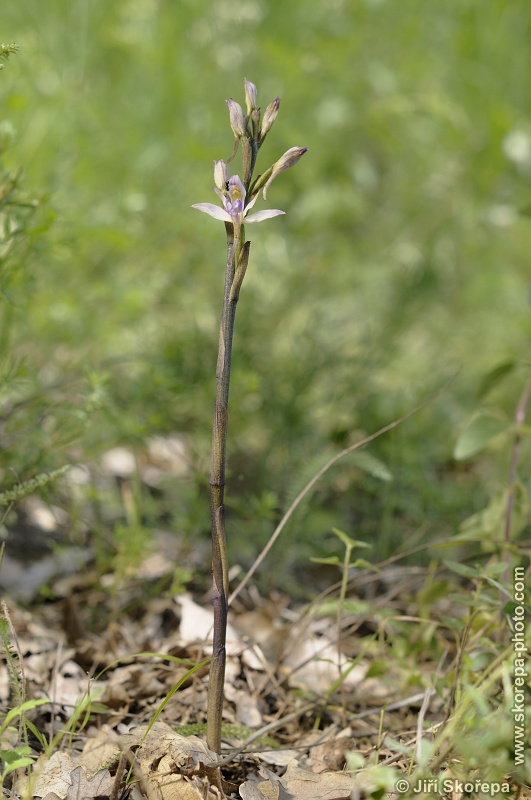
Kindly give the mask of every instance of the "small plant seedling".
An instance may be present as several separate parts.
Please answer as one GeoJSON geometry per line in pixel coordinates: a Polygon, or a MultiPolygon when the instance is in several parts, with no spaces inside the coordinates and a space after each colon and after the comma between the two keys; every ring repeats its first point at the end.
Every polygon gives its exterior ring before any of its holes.
{"type": "Polygon", "coordinates": [[[346,724],[346,706],[344,690],[344,679],[353,665],[351,665],[344,673],[341,666],[341,636],[343,612],[346,596],[348,584],[350,568],[354,568],[362,566],[371,569],[377,569],[365,559],[359,558],[352,562],[351,557],[353,550],[360,548],[370,548],[373,546],[362,541],[352,539],[345,533],[337,528],[333,528],[333,532],[345,546],[345,552],[342,562],[337,556],[333,556],[325,558],[312,558],[313,563],[318,563],[341,566],[342,575],[336,616],[337,632],[337,662],[339,673],[339,683],[341,687],[341,694],[343,714],[346,724]]]}
{"type": "Polygon", "coordinates": [[[210,500],[212,543],[213,603],[214,614],[213,651],[208,691],[207,720],[207,741],[209,748],[219,754],[221,745],[221,728],[226,654],[225,650],[228,602],[228,571],[224,511],[225,475],[229,393],[233,335],[236,307],[249,260],[250,242],[245,240],[245,225],[276,217],[285,213],[277,208],[250,213],[262,191],[265,200],[269,186],[277,176],[297,163],[308,148],[293,146],[262,174],[253,180],[253,175],[259,150],[278,115],[280,101],[277,97],[267,107],[263,115],[257,104],[257,88],[249,81],[245,79],[246,114],[238,103],[232,99],[227,100],[230,122],[234,137],[233,152],[229,159],[214,161],[214,190],[221,202],[221,206],[210,203],[199,203],[192,207],[225,223],[227,243],[227,256],[216,374],[217,384],[213,427],[210,481],[210,500]],[[230,174],[228,166],[235,156],[241,143],[242,177],[230,174]]]}

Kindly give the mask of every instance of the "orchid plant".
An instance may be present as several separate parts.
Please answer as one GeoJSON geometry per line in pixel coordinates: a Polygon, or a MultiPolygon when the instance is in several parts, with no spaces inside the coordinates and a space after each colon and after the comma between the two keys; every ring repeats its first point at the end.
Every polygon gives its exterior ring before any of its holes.
{"type": "Polygon", "coordinates": [[[213,604],[214,614],[213,649],[208,690],[207,713],[207,743],[210,749],[219,753],[221,745],[221,731],[226,655],[225,651],[228,604],[228,571],[224,511],[225,470],[232,343],[236,306],[249,259],[250,241],[245,241],[245,225],[284,215],[284,211],[277,209],[266,209],[250,214],[262,191],[264,199],[271,184],[277,176],[297,163],[308,148],[293,146],[262,174],[253,181],[253,175],[259,150],[278,115],[280,101],[278,97],[267,106],[263,116],[257,104],[257,88],[250,81],[244,80],[246,104],[246,114],[238,103],[232,99],[227,100],[231,127],[234,135],[234,146],[230,159],[214,161],[214,191],[221,202],[221,206],[210,203],[198,203],[192,207],[226,224],[227,256],[216,375],[216,398],[213,426],[210,480],[210,500],[212,543],[213,604]],[[241,176],[230,174],[228,165],[234,158],[241,144],[242,168],[241,176]]]}

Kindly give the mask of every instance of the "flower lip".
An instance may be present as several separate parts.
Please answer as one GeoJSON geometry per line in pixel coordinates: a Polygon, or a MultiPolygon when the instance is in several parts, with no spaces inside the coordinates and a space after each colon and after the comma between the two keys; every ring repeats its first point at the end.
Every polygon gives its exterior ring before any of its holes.
{"type": "Polygon", "coordinates": [[[238,199],[232,202],[229,200],[225,200],[225,207],[228,213],[233,217],[241,214],[243,209],[243,205],[241,200],[238,199]]]}

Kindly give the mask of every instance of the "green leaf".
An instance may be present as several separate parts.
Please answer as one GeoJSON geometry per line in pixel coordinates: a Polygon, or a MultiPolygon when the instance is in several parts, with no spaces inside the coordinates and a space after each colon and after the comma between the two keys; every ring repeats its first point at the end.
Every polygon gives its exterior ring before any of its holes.
{"type": "Polygon", "coordinates": [[[499,364],[485,374],[477,391],[477,399],[480,400],[501,382],[504,378],[512,373],[516,365],[516,361],[514,359],[510,359],[499,364]]]}
{"type": "Polygon", "coordinates": [[[47,703],[50,703],[50,700],[46,698],[30,700],[10,710],[4,719],[0,728],[0,733],[2,733],[8,726],[11,721],[17,717],[22,715],[27,711],[47,703]]]}
{"type": "Polygon", "coordinates": [[[26,718],[24,722],[25,727],[33,734],[38,742],[39,742],[43,749],[45,749],[48,743],[48,739],[46,735],[37,729],[36,725],[28,719],[26,718]]]}
{"type": "Polygon", "coordinates": [[[0,751],[0,759],[5,763],[12,763],[18,758],[32,754],[31,753],[31,747],[23,745],[14,749],[9,751],[5,750],[0,751]]]}
{"type": "Polygon", "coordinates": [[[358,569],[367,569],[374,572],[379,573],[381,572],[380,568],[379,568],[370,562],[365,559],[361,558],[357,558],[354,562],[350,563],[349,566],[358,569]]]}
{"type": "Polygon", "coordinates": [[[352,599],[346,598],[341,604],[338,599],[328,600],[320,604],[316,608],[316,613],[319,617],[336,616],[340,604],[345,614],[349,614],[358,615],[365,614],[371,610],[371,604],[363,600],[352,599]]]}
{"type": "Polygon", "coordinates": [[[380,480],[385,482],[389,482],[393,480],[393,474],[385,464],[379,459],[370,453],[364,450],[359,450],[353,452],[349,457],[350,462],[363,471],[380,480]]]}
{"type": "Polygon", "coordinates": [[[344,543],[347,548],[351,550],[357,547],[362,548],[372,548],[372,545],[360,540],[351,539],[346,533],[336,528],[331,529],[335,535],[344,543]]]}
{"type": "Polygon", "coordinates": [[[310,561],[314,563],[329,565],[339,565],[341,562],[338,556],[331,556],[329,557],[325,557],[321,558],[317,557],[310,557],[310,561]]]}
{"type": "Polygon", "coordinates": [[[467,565],[457,562],[449,560],[444,560],[443,562],[448,569],[455,573],[464,577],[473,578],[477,578],[481,577],[480,571],[475,567],[471,567],[467,565]]]}
{"type": "Polygon", "coordinates": [[[4,762],[6,765],[2,772],[2,777],[4,778],[10,773],[18,769],[23,767],[28,766],[34,763],[33,759],[29,757],[24,757],[18,756],[11,762],[4,762]]]}
{"type": "Polygon", "coordinates": [[[460,435],[455,446],[453,455],[456,460],[465,460],[480,452],[495,437],[509,430],[513,427],[511,423],[494,416],[488,413],[482,413],[479,415],[475,416],[467,427],[460,435]]]}
{"type": "Polygon", "coordinates": [[[9,751],[4,750],[0,751],[0,759],[4,765],[2,772],[2,777],[4,778],[10,773],[16,770],[33,764],[34,760],[31,756],[31,748],[27,746],[21,746],[9,751]]]}
{"type": "MultiPolygon", "coordinates": [[[[476,610],[478,609],[478,601],[476,597],[466,595],[452,592],[447,595],[448,600],[463,605],[468,608],[476,610]]],[[[453,629],[457,630],[461,629],[462,621],[458,619],[455,620],[455,624],[451,625],[449,620],[445,618],[445,624],[446,624],[453,629]]]]}
{"type": "Polygon", "coordinates": [[[488,577],[495,577],[500,575],[504,573],[508,569],[508,565],[503,562],[494,562],[484,566],[482,570],[483,574],[488,577]]]}

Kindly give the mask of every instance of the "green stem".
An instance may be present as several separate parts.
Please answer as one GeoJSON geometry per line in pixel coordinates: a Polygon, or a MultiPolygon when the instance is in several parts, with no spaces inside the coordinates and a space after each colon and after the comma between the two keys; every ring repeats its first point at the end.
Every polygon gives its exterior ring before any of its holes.
{"type": "Polygon", "coordinates": [[[233,333],[236,307],[238,295],[231,298],[231,290],[234,279],[239,247],[234,240],[234,227],[226,223],[227,237],[227,258],[224,295],[220,327],[218,357],[216,372],[216,397],[212,438],[212,453],[210,479],[210,499],[212,542],[213,606],[214,614],[213,643],[213,656],[210,668],[207,707],[207,744],[210,749],[219,754],[221,745],[221,731],[226,655],[226,642],[228,582],[228,562],[227,558],[224,513],[224,499],[228,406],[233,333]]]}

